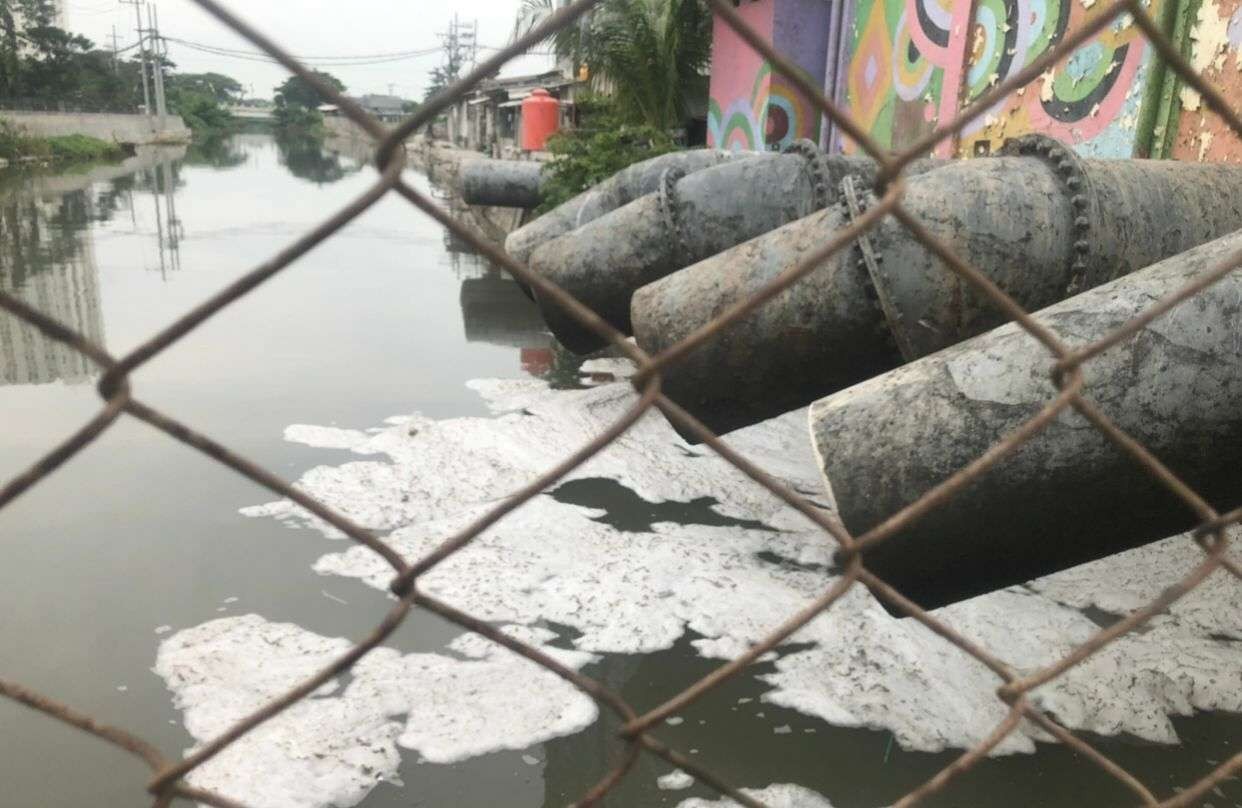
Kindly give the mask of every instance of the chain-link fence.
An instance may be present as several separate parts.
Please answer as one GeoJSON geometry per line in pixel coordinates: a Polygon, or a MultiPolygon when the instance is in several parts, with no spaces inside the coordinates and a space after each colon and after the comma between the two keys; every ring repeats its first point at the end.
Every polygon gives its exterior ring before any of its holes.
{"type": "Polygon", "coordinates": [[[105,403],[97,415],[27,471],[0,488],[0,509],[44,479],[125,415],[142,420],[295,503],[381,556],[394,569],[396,603],[376,629],[330,666],[177,762],[143,740],[16,683],[0,679],[0,693],[118,746],[145,760],[155,774],[148,787],[157,807],[181,798],[234,808],[242,803],[190,786],[185,777],[245,735],[342,674],[389,637],[414,608],[423,608],[505,647],[571,683],[621,719],[615,763],[578,804],[596,803],[630,772],[640,754],[656,755],[745,806],[763,804],[729,785],[726,778],[658,740],[651,732],[679,711],[764,656],[860,584],[991,670],[1000,682],[995,696],[1008,706],[1006,718],[979,744],[896,804],[909,807],[946,786],[985,757],[1026,719],[1044,730],[1126,787],[1142,805],[1183,806],[1195,805],[1242,766],[1242,750],[1195,783],[1162,801],[1149,787],[1035,705],[1029,695],[1156,616],[1222,568],[1242,580],[1242,565],[1228,556],[1227,527],[1242,520],[1242,510],[1221,515],[1146,448],[1123,432],[1083,392],[1090,361],[1222,278],[1242,262],[1237,253],[1104,338],[1088,345],[1072,345],[1034,318],[975,267],[963,262],[903,206],[905,168],[1054,66],[1123,15],[1130,15],[1163,60],[1241,138],[1242,120],[1165,37],[1140,0],[1115,0],[1029,65],[986,92],[952,120],[941,124],[898,155],[888,154],[798,69],[745,23],[731,0],[707,0],[718,16],[878,164],[877,201],[850,226],[756,294],[659,356],[647,355],[580,302],[490,244],[404,180],[404,141],[512,58],[587,14],[601,0],[579,0],[553,15],[434,98],[391,131],[319,79],[273,41],[214,0],[194,2],[314,86],[377,143],[378,180],[364,194],[282,251],[120,359],[7,293],[0,293],[0,307],[88,357],[103,373],[98,389],[105,403]],[[330,237],[389,193],[396,193],[480,253],[563,308],[638,364],[638,399],[618,422],[422,559],[409,563],[384,541],[207,436],[142,402],[129,382],[133,372],[330,237]],[[843,525],[736,453],[661,392],[661,372],[760,307],[889,216],[900,223],[945,265],[1048,349],[1050,373],[1060,392],[1020,429],[864,536],[852,536],[843,525]],[[745,653],[657,706],[633,706],[613,690],[470,615],[419,591],[419,579],[508,515],[609,446],[653,407],[815,524],[839,549],[844,572],[824,593],[745,653]],[[956,495],[1045,429],[1059,414],[1074,409],[1191,510],[1201,525],[1194,535],[1204,557],[1186,577],[1050,666],[1023,675],[907,598],[867,569],[867,552],[956,495]]]}

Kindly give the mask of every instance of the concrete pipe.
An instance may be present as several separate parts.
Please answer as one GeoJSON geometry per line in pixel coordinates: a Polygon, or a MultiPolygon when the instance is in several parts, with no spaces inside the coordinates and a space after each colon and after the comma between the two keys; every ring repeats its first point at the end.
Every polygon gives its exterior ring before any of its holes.
{"type": "Polygon", "coordinates": [[[470,205],[506,207],[530,209],[540,206],[543,198],[543,164],[539,162],[483,159],[464,161],[459,170],[459,180],[463,201],[470,205]]]}
{"type": "MultiPolygon", "coordinates": [[[[1041,576],[1190,529],[1198,523],[1192,512],[1075,411],[1066,411],[1037,436],[946,503],[865,554],[866,566],[923,607],[931,608],[1041,576]]],[[[905,507],[1018,428],[1058,394],[1050,380],[1051,354],[1016,325],[1008,325],[836,394],[811,406],[811,434],[827,481],[845,525],[857,536],[905,507]]],[[[1222,512],[1242,504],[1242,346],[1237,325],[1242,314],[1242,271],[1236,271],[1085,365],[1085,396],[1222,512]]],[[[1242,249],[1240,231],[1045,309],[1037,319],[1079,346],[1103,337],[1242,249]]]]}
{"type": "MultiPolygon", "coordinates": [[[[875,163],[867,158],[822,155],[808,140],[788,152],[708,168],[683,178],[669,171],[657,190],[538,248],[531,256],[530,268],[564,288],[624,333],[631,334],[630,299],[636,290],[671,273],[836,203],[842,179],[850,175],[866,187],[875,178],[875,163]]],[[[604,344],[596,334],[580,325],[555,302],[539,303],[552,333],[571,351],[581,354],[593,352],[604,344]]],[[[914,168],[917,173],[931,162],[914,168]]]]}
{"type": "MultiPolygon", "coordinates": [[[[904,205],[959,256],[985,273],[1028,310],[1038,310],[1072,294],[1242,228],[1242,167],[1159,161],[1080,161],[1060,146],[1034,138],[1039,154],[1028,157],[1006,156],[955,163],[910,179],[904,205]]],[[[908,361],[992,328],[1004,320],[991,304],[949,270],[892,218],[847,249],[839,252],[764,307],[718,335],[664,373],[664,392],[719,432],[727,432],[792,410],[908,361]]],[[[688,336],[735,303],[745,299],[845,228],[856,214],[843,203],[786,226],[640,289],[633,298],[631,316],[639,346],[654,355],[688,336]]]]}
{"type": "Polygon", "coordinates": [[[665,171],[672,170],[688,174],[719,164],[757,156],[752,152],[734,152],[704,149],[670,153],[630,166],[509,235],[505,243],[506,251],[520,262],[527,262],[536,248],[638,198],[657,190],[665,171]]]}

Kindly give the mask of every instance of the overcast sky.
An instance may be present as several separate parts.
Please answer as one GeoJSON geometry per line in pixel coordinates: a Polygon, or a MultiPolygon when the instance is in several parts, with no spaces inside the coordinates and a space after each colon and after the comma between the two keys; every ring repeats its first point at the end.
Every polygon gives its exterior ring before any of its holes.
{"type": "MultiPolygon", "coordinates": [[[[442,44],[437,34],[447,31],[455,13],[465,22],[478,20],[481,45],[501,47],[507,43],[521,0],[223,0],[229,7],[298,56],[364,56],[428,49],[442,44]]],[[[421,99],[430,69],[442,61],[442,53],[377,65],[324,68],[342,80],[352,94],[392,92],[403,97],[421,99]]],[[[156,0],[162,35],[215,47],[252,50],[252,46],[197,7],[193,0],[156,0]]],[[[121,48],[136,42],[134,7],[115,0],[65,0],[68,28],[92,39],[100,47],[111,48],[112,26],[116,26],[121,48]]],[[[181,72],[221,72],[235,77],[260,97],[271,97],[273,88],[287,78],[287,72],[278,65],[202,53],[170,42],[170,56],[181,72]]],[[[549,66],[550,58],[529,55],[504,72],[539,72],[549,66]]],[[[483,50],[480,59],[492,52],[483,50]]]]}

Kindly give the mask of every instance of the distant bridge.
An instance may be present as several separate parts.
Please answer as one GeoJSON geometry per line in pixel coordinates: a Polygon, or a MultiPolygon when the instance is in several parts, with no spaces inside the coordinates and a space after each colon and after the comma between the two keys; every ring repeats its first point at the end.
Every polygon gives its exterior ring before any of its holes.
{"type": "Polygon", "coordinates": [[[263,107],[243,106],[231,106],[228,111],[236,118],[247,120],[257,120],[268,121],[273,120],[274,107],[268,106],[263,107]]]}

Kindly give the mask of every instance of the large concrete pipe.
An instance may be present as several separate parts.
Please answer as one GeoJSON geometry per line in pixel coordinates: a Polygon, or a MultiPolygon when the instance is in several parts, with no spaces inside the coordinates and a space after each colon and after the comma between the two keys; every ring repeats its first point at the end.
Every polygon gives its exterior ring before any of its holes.
{"type": "Polygon", "coordinates": [[[533,251],[543,244],[583,225],[639,197],[656,191],[665,172],[670,170],[688,174],[725,162],[756,157],[753,152],[735,152],[704,149],[670,153],[630,166],[509,235],[505,243],[506,251],[518,261],[527,262],[533,251]]]}
{"type": "MultiPolygon", "coordinates": [[[[850,175],[867,187],[875,177],[875,162],[865,158],[825,155],[807,140],[787,152],[712,167],[684,177],[668,172],[662,181],[661,188],[538,248],[530,257],[531,268],[571,293],[622,332],[631,334],[630,299],[637,289],[683,268],[836,203],[843,178],[850,175]]],[[[586,329],[554,302],[539,301],[551,332],[570,350],[580,354],[591,353],[605,344],[594,332],[586,329]]],[[[912,169],[917,174],[934,163],[926,160],[912,169]]]]}
{"type": "MultiPolygon", "coordinates": [[[[910,179],[903,205],[961,257],[986,274],[1028,310],[1040,309],[1072,294],[1242,228],[1242,167],[1155,161],[1078,161],[1068,150],[1040,139],[1038,156],[1006,156],[955,163],[910,179]]],[[[665,393],[721,433],[778,415],[1000,324],[1002,317],[992,305],[935,258],[901,224],[891,219],[816,268],[798,283],[663,372],[665,393]]],[[[632,300],[632,321],[639,346],[653,354],[664,350],[748,297],[848,226],[855,214],[846,203],[814,214],[640,289],[632,300]]]]}
{"type": "Polygon", "coordinates": [[[539,162],[484,159],[464,161],[459,170],[459,180],[463,201],[470,205],[508,207],[530,209],[538,207],[543,200],[543,164],[539,162]]]}
{"type": "MultiPolygon", "coordinates": [[[[864,555],[868,568],[924,607],[933,607],[1028,580],[1195,527],[1195,514],[1075,411],[1066,411],[1030,441],[955,496],[864,555]]],[[[1012,323],[814,403],[810,412],[811,436],[844,525],[858,536],[911,503],[1017,429],[1058,394],[1050,380],[1051,353],[1012,323]]],[[[1085,396],[1222,512],[1242,504],[1242,273],[1241,269],[1148,325],[1132,338],[1094,358],[1085,367],[1085,396]]],[[[1047,308],[1036,318],[1077,346],[1100,339],[1242,249],[1240,231],[1047,308]]]]}

